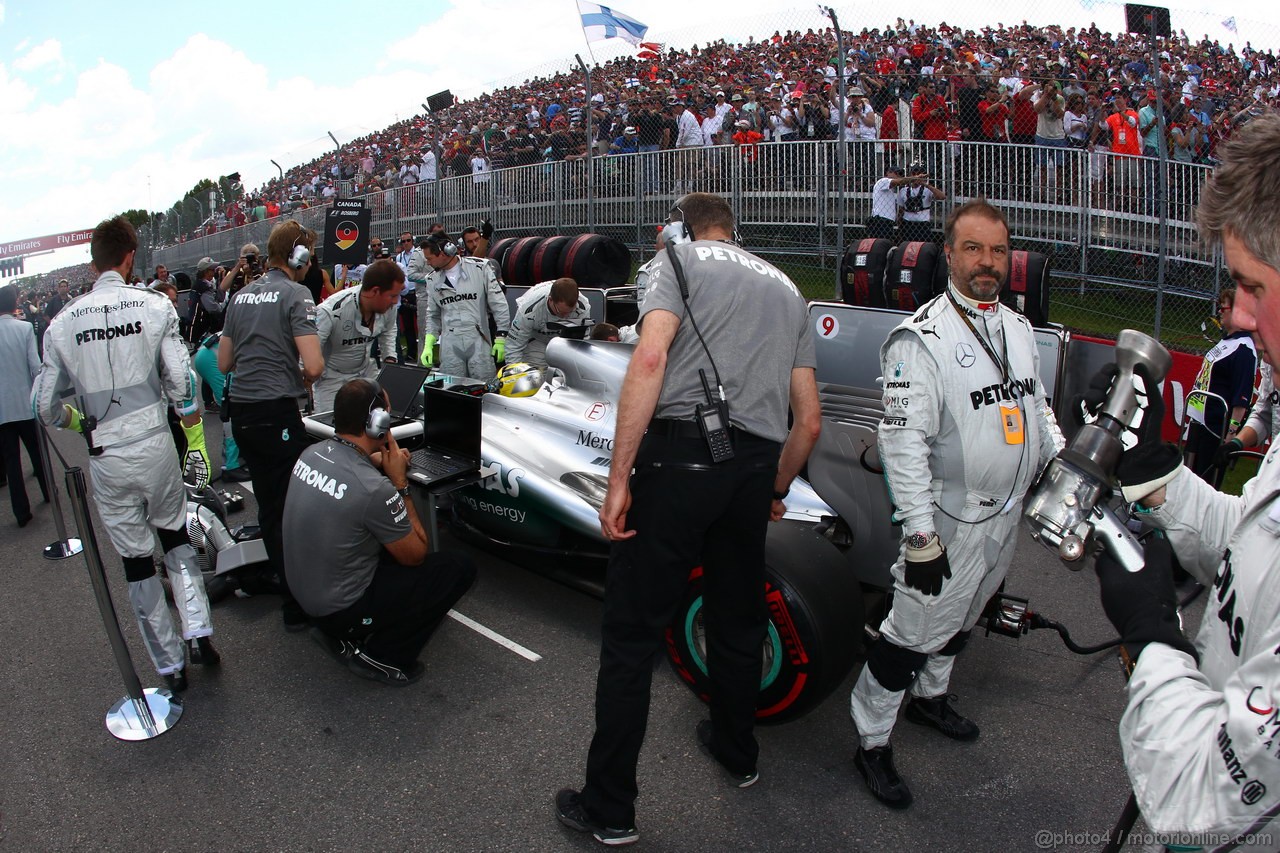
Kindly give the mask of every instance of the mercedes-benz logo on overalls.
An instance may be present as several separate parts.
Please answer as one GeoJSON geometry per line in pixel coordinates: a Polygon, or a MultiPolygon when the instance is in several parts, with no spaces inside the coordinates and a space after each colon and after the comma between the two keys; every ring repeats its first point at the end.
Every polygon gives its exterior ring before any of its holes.
{"type": "Polygon", "coordinates": [[[956,358],[959,365],[964,368],[968,368],[975,363],[976,357],[974,350],[969,344],[962,342],[957,344],[956,353],[956,358]]]}

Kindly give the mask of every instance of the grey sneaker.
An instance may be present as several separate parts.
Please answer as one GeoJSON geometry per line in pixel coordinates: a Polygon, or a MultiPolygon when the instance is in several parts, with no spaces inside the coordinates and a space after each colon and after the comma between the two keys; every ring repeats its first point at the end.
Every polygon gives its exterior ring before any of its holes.
{"type": "Polygon", "coordinates": [[[625,846],[636,842],[639,838],[638,830],[634,827],[626,828],[613,828],[600,825],[589,817],[581,801],[581,793],[572,789],[562,789],[556,794],[554,803],[556,816],[560,823],[579,832],[591,834],[598,842],[607,846],[625,846]]]}

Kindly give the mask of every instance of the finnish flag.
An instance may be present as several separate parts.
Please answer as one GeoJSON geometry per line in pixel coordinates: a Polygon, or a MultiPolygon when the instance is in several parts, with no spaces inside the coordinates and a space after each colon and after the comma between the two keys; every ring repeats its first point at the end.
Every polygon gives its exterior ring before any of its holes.
{"type": "Polygon", "coordinates": [[[620,38],[637,47],[648,30],[648,26],[611,8],[578,0],[577,4],[580,12],[585,37],[588,42],[604,40],[611,38],[620,38]]]}

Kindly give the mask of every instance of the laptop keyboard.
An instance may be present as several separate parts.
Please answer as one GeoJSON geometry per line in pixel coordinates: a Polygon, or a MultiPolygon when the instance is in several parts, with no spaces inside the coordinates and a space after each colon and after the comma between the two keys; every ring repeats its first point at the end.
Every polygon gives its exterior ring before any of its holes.
{"type": "Polygon", "coordinates": [[[411,452],[411,463],[413,467],[434,476],[441,476],[462,470],[464,466],[457,462],[445,460],[425,449],[421,449],[411,452]]]}

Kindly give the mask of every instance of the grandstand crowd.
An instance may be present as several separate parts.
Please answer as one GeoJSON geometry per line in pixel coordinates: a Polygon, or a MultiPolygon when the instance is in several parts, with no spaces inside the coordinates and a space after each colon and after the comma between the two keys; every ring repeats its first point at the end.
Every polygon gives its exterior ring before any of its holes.
{"type": "MultiPolygon", "coordinates": [[[[1154,157],[1160,129],[1155,119],[1156,74],[1163,78],[1166,151],[1172,161],[1213,165],[1218,146],[1251,117],[1280,107],[1280,76],[1273,51],[1188,37],[1184,31],[1158,42],[1154,66],[1146,37],[1085,27],[1014,25],[961,31],[944,23],[932,27],[899,18],[894,26],[844,33],[847,109],[840,127],[837,44],[834,29],[789,30],[737,45],[723,41],[611,60],[592,72],[590,101],[580,72],[535,78],[463,101],[435,115],[420,114],[355,140],[234,199],[182,239],[278,216],[341,196],[364,195],[445,177],[469,175],[480,186],[499,168],[584,159],[590,144],[600,156],[728,144],[747,146],[805,140],[876,141],[885,164],[896,160],[897,141],[911,139],[1088,148],[1136,157],[1154,157]]],[[[850,181],[865,189],[881,175],[869,158],[852,158],[850,181]]],[[[57,278],[92,279],[58,271],[32,283],[50,293],[57,278]]],[[[1010,161],[987,156],[978,167],[1010,161]]]]}

